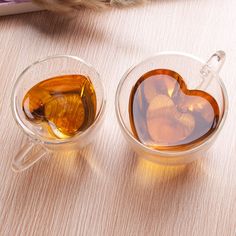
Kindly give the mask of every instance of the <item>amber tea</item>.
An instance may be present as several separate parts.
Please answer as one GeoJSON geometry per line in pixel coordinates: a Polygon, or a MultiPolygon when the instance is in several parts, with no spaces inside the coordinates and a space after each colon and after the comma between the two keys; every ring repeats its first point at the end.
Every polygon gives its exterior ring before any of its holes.
{"type": "Polygon", "coordinates": [[[134,136],[143,144],[151,148],[159,150],[184,150],[190,148],[199,144],[217,128],[219,120],[219,108],[215,99],[209,94],[200,90],[188,90],[184,80],[179,74],[173,71],[165,69],[157,69],[145,73],[137,82],[134,86],[130,95],[129,108],[129,113],[131,126],[134,136]]]}
{"type": "Polygon", "coordinates": [[[81,75],[64,75],[61,76],[50,78],[39,83],[34,86],[26,93],[22,102],[23,111],[28,120],[36,125],[44,127],[52,138],[66,138],[74,136],[76,134],[85,130],[94,122],[96,113],[96,94],[92,83],[88,77],[81,75]]]}

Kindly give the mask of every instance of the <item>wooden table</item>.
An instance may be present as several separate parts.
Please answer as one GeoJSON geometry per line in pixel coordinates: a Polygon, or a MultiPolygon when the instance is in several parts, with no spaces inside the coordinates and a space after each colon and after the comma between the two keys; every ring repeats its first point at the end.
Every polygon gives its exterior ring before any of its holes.
{"type": "Polygon", "coordinates": [[[146,5],[127,9],[116,9],[103,12],[93,12],[86,10],[80,10],[74,19],[68,20],[61,15],[57,16],[47,12],[35,13],[0,18],[0,143],[1,147],[0,170],[0,236],[35,235],[90,235],[109,236],[114,235],[169,236],[214,236],[236,236],[236,126],[235,122],[236,86],[235,74],[236,62],[236,0],[169,0],[163,1],[159,0],[146,5]],[[227,121],[214,146],[203,159],[185,167],[161,167],[137,158],[122,136],[115,117],[114,96],[118,82],[128,67],[146,57],[159,51],[168,50],[184,51],[206,59],[218,49],[224,50],[228,56],[221,74],[229,94],[230,106],[227,121]],[[13,120],[10,107],[10,94],[17,76],[27,65],[44,56],[63,53],[76,55],[93,64],[100,73],[105,84],[108,97],[105,122],[99,137],[91,146],[74,155],[54,155],[43,159],[30,169],[20,174],[14,173],[11,169],[11,160],[25,142],[26,138],[13,120]]]}

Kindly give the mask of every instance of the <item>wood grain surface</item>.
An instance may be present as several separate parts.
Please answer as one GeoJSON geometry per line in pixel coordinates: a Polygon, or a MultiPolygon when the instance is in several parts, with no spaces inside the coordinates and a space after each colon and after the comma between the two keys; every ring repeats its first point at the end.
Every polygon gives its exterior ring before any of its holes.
{"type": "Polygon", "coordinates": [[[72,19],[46,12],[33,13],[0,18],[0,155],[0,236],[39,235],[120,236],[155,236],[236,236],[236,111],[235,107],[236,99],[236,0],[156,0],[147,5],[126,9],[112,9],[102,12],[93,12],[81,9],[72,19]],[[117,85],[122,75],[131,65],[156,52],[168,50],[183,51],[206,59],[219,48],[227,53],[226,63],[221,73],[229,95],[230,106],[228,118],[224,127],[212,149],[200,160],[187,166],[173,167],[161,167],[138,158],[126,143],[117,124],[114,106],[114,96],[117,85]],[[72,54],[80,57],[94,65],[100,73],[105,84],[108,99],[105,120],[101,133],[93,144],[77,153],[72,153],[48,156],[23,173],[16,174],[11,169],[11,160],[27,140],[13,120],[10,107],[10,95],[17,76],[25,67],[39,58],[54,54],[72,54]]]}

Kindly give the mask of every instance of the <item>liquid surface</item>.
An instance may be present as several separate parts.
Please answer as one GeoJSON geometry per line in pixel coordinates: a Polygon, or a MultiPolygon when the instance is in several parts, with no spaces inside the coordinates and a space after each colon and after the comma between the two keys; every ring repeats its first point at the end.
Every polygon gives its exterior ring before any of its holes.
{"type": "Polygon", "coordinates": [[[96,96],[94,88],[89,78],[82,75],[66,75],[51,78],[38,83],[27,92],[22,102],[23,111],[28,120],[35,124],[40,125],[47,130],[50,135],[55,138],[67,138],[73,136],[79,132],[86,130],[94,121],[96,113],[96,96]]]}
{"type": "Polygon", "coordinates": [[[183,78],[177,73],[173,71],[164,69],[156,69],[158,70],[149,71],[140,78],[134,86],[130,95],[129,112],[131,126],[134,136],[142,143],[150,148],[162,150],[184,150],[194,146],[200,143],[216,129],[219,119],[219,108],[215,99],[209,94],[200,90],[188,90],[183,78]]]}

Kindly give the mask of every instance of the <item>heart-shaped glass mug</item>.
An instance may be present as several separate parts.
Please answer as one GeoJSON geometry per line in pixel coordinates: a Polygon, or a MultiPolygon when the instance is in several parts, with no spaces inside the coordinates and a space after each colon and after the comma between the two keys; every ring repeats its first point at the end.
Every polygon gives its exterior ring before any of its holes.
{"type": "MultiPolygon", "coordinates": [[[[28,141],[15,157],[12,163],[12,167],[14,171],[22,171],[28,168],[45,155],[50,152],[59,151],[78,150],[91,142],[96,136],[101,126],[104,115],[105,103],[106,103],[104,89],[101,79],[97,71],[90,65],[85,62],[81,59],[75,56],[65,55],[55,55],[40,60],[27,67],[18,78],[13,89],[12,96],[12,111],[14,118],[17,123],[28,137],[28,141]],[[73,87],[77,79],[88,78],[87,80],[91,83],[96,95],[96,110],[94,114],[93,122],[86,126],[86,128],[72,136],[64,139],[50,137],[45,135],[47,128],[40,124],[41,121],[37,124],[31,121],[24,111],[24,104],[26,94],[40,84],[50,91],[50,86],[51,86],[49,78],[56,78],[57,91],[63,88],[65,91],[69,86],[73,87]],[[61,79],[63,81],[65,76],[67,80],[61,84],[60,83],[61,79]]],[[[70,100],[63,100],[59,95],[56,103],[56,99],[50,101],[48,110],[49,112],[53,110],[52,108],[56,106],[57,107],[56,111],[62,113],[62,119],[55,120],[65,122],[65,127],[69,127],[67,123],[71,119],[65,120],[63,116],[66,113],[71,115],[71,103],[81,103],[81,99],[75,99],[75,95],[69,95],[78,92],[73,90],[72,93],[66,93],[70,100]],[[62,108],[62,104],[65,109],[63,112],[62,108]]],[[[50,94],[38,93],[37,98],[42,102],[50,94]]],[[[78,114],[78,107],[79,105],[73,107],[77,112],[75,115],[78,114]]],[[[52,123],[52,120],[49,113],[48,121],[52,123]]],[[[32,118],[32,114],[38,116],[37,112],[28,115],[32,118]]],[[[54,122],[54,127],[59,122],[54,122]]]]}
{"type": "MultiPolygon", "coordinates": [[[[225,87],[221,79],[218,74],[225,61],[225,53],[222,51],[218,51],[206,62],[189,54],[174,52],[166,52],[160,53],[143,61],[131,68],[125,73],[120,82],[117,89],[115,102],[117,118],[123,134],[127,141],[140,156],[160,164],[169,165],[175,165],[189,163],[198,158],[203,156],[203,152],[207,150],[213,143],[224,123],[227,115],[228,105],[228,99],[225,87]],[[196,104],[199,102],[203,94],[207,96],[208,106],[217,104],[217,117],[218,121],[216,127],[209,135],[205,135],[201,141],[194,145],[177,149],[170,146],[158,148],[153,148],[148,144],[149,140],[145,143],[145,134],[142,129],[139,137],[134,127],[134,116],[130,115],[132,112],[131,107],[133,92],[140,80],[150,74],[155,73],[155,78],[150,79],[150,84],[146,83],[147,86],[142,88],[142,93],[146,96],[146,100],[149,105],[147,111],[144,115],[145,119],[141,120],[142,111],[136,112],[137,121],[144,123],[146,118],[145,128],[149,131],[148,138],[156,141],[165,140],[167,136],[168,129],[164,129],[159,121],[164,119],[164,114],[172,116],[176,115],[184,121],[188,120],[189,127],[185,127],[184,133],[191,132],[194,121],[190,114],[181,114],[175,109],[176,104],[167,96],[161,94],[157,95],[159,90],[163,90],[164,88],[160,81],[156,85],[152,84],[153,80],[157,83],[158,72],[163,78],[163,70],[168,84],[173,83],[170,79],[170,75],[183,86],[182,93],[177,98],[182,96],[193,109],[197,108],[196,104]],[[154,118],[151,123],[147,118],[149,117],[154,118]],[[163,104],[165,109],[161,109],[163,104]]],[[[176,141],[181,140],[181,130],[177,127],[171,138],[176,141]]],[[[206,121],[212,115],[208,113],[204,114],[206,121]]],[[[174,127],[182,122],[176,122],[174,127]]]]}

